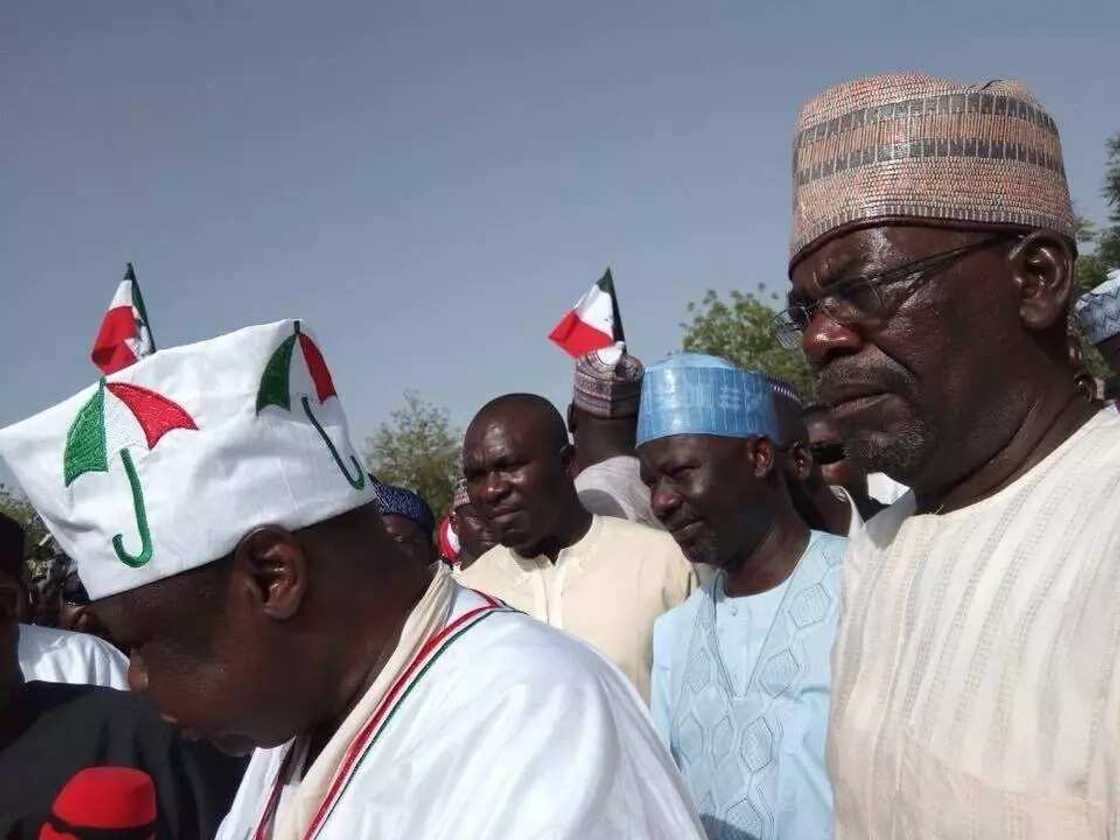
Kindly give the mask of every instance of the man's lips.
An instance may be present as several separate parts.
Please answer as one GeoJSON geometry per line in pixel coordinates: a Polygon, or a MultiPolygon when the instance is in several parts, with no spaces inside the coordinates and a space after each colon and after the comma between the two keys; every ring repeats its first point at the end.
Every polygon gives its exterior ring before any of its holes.
{"type": "Polygon", "coordinates": [[[517,518],[521,513],[521,509],[512,508],[493,511],[487,518],[491,524],[502,525],[507,524],[517,518]]]}
{"type": "Polygon", "coordinates": [[[678,544],[689,542],[696,534],[699,530],[702,523],[698,520],[694,520],[678,526],[670,528],[670,534],[678,544]]]}

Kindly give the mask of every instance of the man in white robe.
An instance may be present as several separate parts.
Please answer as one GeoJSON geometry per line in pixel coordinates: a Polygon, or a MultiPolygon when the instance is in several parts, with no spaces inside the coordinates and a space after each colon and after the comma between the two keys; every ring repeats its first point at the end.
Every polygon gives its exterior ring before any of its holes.
{"type": "Polygon", "coordinates": [[[836,798],[836,834],[843,840],[1120,837],[1120,621],[1115,601],[1120,587],[1120,416],[1097,403],[1068,329],[1075,275],[1075,228],[1056,123],[1023,84],[998,79],[968,84],[917,73],[895,73],[843,83],[808,101],[799,115],[796,138],[790,307],[777,321],[783,341],[800,341],[852,459],[910,485],[912,491],[869,522],[851,542],[844,566],[842,610],[833,661],[833,693],[828,754],[836,798]]]}
{"type": "Polygon", "coordinates": [[[129,683],[155,700],[165,718],[233,753],[257,749],[220,836],[232,838],[541,837],[697,838],[701,830],[683,788],[636,695],[617,670],[586,646],[455,584],[448,573],[407,562],[386,533],[367,477],[351,445],[334,383],[320,348],[299,321],[282,321],[150,356],[28,420],[0,431],[0,451],[63,549],[75,559],[99,620],[131,653],[129,683]]]}

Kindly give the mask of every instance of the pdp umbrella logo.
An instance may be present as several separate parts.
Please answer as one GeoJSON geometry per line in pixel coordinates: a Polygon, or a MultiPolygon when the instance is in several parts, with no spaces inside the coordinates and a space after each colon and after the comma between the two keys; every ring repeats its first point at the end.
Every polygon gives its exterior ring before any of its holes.
{"type": "MultiPolygon", "coordinates": [[[[295,321],[293,335],[287,338],[273,353],[266,365],[258,392],[256,410],[258,414],[267,406],[273,405],[291,413],[291,386],[290,379],[292,359],[298,344],[312,380],[318,401],[322,405],[328,398],[337,396],[331,375],[319,348],[310,337],[300,331],[300,321],[295,321]]],[[[349,459],[356,473],[352,475],[333,442],[313,413],[308,396],[301,395],[300,400],[304,413],[322,438],[340,471],[355,490],[361,490],[365,485],[365,471],[352,454],[349,459]]]]}
{"type": "MultiPolygon", "coordinates": [[[[136,385],[118,382],[107,383],[102,377],[95,393],[79,411],[68,432],[64,456],[64,482],[67,487],[85,473],[109,471],[109,457],[105,416],[107,393],[121,402],[135,418],[143,431],[148,451],[152,450],[167,433],[175,429],[198,430],[195,421],[181,406],[158,393],[136,385]]],[[[130,485],[137,529],[141,543],[140,551],[134,554],[125,549],[123,533],[113,536],[112,544],[118,559],[130,567],[138,568],[151,561],[153,548],[141,484],[127,444],[118,450],[130,485]]]]}

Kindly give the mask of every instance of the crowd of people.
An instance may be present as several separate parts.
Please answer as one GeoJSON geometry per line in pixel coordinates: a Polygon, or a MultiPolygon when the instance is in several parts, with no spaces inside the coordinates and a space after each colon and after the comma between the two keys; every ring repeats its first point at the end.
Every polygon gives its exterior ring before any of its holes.
{"type": "Polygon", "coordinates": [[[719,840],[1093,838],[1120,837],[1120,413],[1082,364],[1077,336],[1084,334],[1120,373],[1120,275],[1080,298],[1073,273],[1078,249],[1056,124],[1025,86],[1011,81],[963,84],[909,72],[838,84],[802,106],[795,131],[788,308],[774,316],[775,339],[803,350],[816,374],[816,395],[713,355],[680,352],[646,367],[620,342],[577,359],[566,417],[543,396],[511,392],[483,402],[464,432],[461,477],[443,525],[417,492],[383,483],[361,468],[324,355],[306,324],[288,320],[153,354],[0,433],[0,451],[66,559],[49,594],[29,600],[21,527],[0,518],[0,833],[13,838],[634,838],[719,840]],[[30,600],[65,630],[31,624],[30,600]]]}

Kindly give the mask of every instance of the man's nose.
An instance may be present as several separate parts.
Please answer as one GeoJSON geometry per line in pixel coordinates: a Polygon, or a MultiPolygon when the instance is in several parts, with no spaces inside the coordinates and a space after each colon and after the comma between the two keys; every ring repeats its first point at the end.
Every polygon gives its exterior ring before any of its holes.
{"type": "Polygon", "coordinates": [[[658,481],[651,493],[650,502],[653,513],[659,520],[663,521],[679,508],[681,503],[680,496],[663,481],[658,481]]]}
{"type": "Polygon", "coordinates": [[[509,489],[509,483],[499,474],[495,473],[488,477],[485,482],[483,488],[483,497],[486,502],[492,504],[508,495],[509,489]]]}
{"type": "Polygon", "coordinates": [[[862,345],[862,338],[854,328],[842,324],[823,311],[816,311],[804,332],[802,344],[806,356],[810,364],[817,369],[821,368],[837,355],[845,355],[856,352],[862,345]]]}

